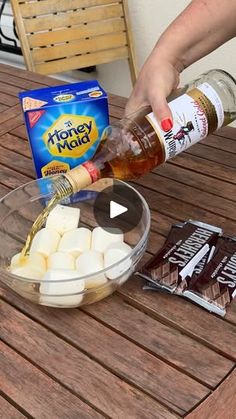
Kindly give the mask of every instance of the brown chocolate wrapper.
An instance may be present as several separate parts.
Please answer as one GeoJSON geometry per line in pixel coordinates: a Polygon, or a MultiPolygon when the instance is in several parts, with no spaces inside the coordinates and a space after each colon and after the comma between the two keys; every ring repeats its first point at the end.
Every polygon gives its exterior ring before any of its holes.
{"type": "MultiPolygon", "coordinates": [[[[189,288],[190,284],[194,284],[197,280],[198,277],[203,270],[209,262],[211,259],[215,251],[215,246],[212,246],[212,247],[209,251],[199,262],[195,267],[193,270],[192,274],[189,274],[186,278],[182,280],[175,291],[176,294],[180,295],[182,294],[184,290],[189,288]]],[[[152,282],[148,282],[143,288],[145,290],[153,290],[151,289],[157,290],[161,290],[168,292],[166,293],[170,293],[170,291],[163,289],[162,288],[159,284],[157,286],[156,284],[152,282]]]]}
{"type": "Polygon", "coordinates": [[[205,268],[212,258],[215,252],[218,239],[218,237],[216,237],[215,243],[213,239],[212,241],[212,245],[210,249],[194,268],[192,272],[184,279],[181,282],[178,287],[176,291],[178,294],[182,294],[185,289],[187,289],[197,281],[199,276],[201,273],[205,268]]]}
{"type": "Polygon", "coordinates": [[[195,281],[190,281],[189,287],[183,293],[184,296],[202,306],[208,310],[222,316],[226,315],[226,308],[234,298],[236,295],[236,238],[226,237],[220,237],[216,250],[211,260],[195,281]]]}
{"type": "Polygon", "coordinates": [[[220,234],[222,234],[222,230],[217,227],[196,221],[189,221],[182,224],[172,226],[172,227],[165,243],[161,250],[149,260],[140,271],[136,272],[137,275],[146,279],[157,287],[163,290],[174,293],[182,293],[188,282],[187,278],[190,278],[195,268],[203,258],[210,254],[213,245],[215,245],[220,234]]]}

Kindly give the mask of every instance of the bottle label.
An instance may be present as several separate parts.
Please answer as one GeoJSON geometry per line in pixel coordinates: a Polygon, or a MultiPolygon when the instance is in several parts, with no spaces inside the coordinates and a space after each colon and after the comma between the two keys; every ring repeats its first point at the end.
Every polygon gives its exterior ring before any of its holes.
{"type": "Polygon", "coordinates": [[[93,163],[92,161],[87,161],[86,163],[82,164],[82,167],[86,169],[90,176],[92,183],[96,182],[99,178],[100,178],[98,169],[97,168],[93,163]]]}
{"type": "Polygon", "coordinates": [[[170,102],[169,106],[172,112],[173,118],[173,126],[171,130],[167,132],[164,132],[159,125],[153,112],[147,115],[147,118],[162,141],[165,154],[165,160],[172,158],[207,136],[210,133],[221,127],[224,122],[224,111],[222,102],[216,91],[207,83],[203,83],[185,94],[170,102]]]}

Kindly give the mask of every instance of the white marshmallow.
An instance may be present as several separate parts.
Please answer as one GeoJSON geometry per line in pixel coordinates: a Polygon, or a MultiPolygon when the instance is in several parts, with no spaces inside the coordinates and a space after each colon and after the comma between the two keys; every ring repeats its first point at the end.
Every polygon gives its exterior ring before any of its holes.
{"type": "Polygon", "coordinates": [[[19,254],[14,255],[12,259],[11,260],[10,271],[16,275],[19,275],[23,277],[35,279],[41,279],[44,274],[46,271],[46,261],[43,255],[39,253],[32,253],[28,256],[21,258],[21,253],[17,253],[19,254]]]}
{"type": "Polygon", "coordinates": [[[131,258],[127,258],[123,262],[119,262],[128,255],[129,255],[132,249],[130,246],[125,243],[114,243],[105,251],[104,256],[104,268],[107,268],[112,265],[116,263],[117,265],[114,267],[106,271],[106,276],[110,279],[115,279],[121,276],[123,273],[128,271],[132,264],[132,262],[131,258]]]}
{"type": "Polygon", "coordinates": [[[53,270],[48,270],[44,276],[40,285],[40,302],[45,305],[60,306],[73,307],[78,306],[81,302],[83,298],[83,292],[85,287],[85,283],[83,279],[79,279],[79,275],[77,271],[57,269],[51,269],[53,270]],[[61,282],[54,282],[59,281],[61,282]]]}
{"type": "Polygon", "coordinates": [[[38,270],[43,274],[44,274],[47,268],[46,264],[46,260],[44,256],[40,253],[32,252],[28,257],[30,266],[31,265],[35,267],[34,268],[38,270]]]}
{"type": "Polygon", "coordinates": [[[20,258],[21,254],[21,252],[20,252],[16,254],[11,258],[10,268],[18,265],[19,263],[20,258]]]}
{"type": "Polygon", "coordinates": [[[37,232],[32,242],[31,248],[30,250],[30,254],[37,252],[40,253],[46,257],[47,257],[52,253],[56,252],[60,239],[60,235],[56,230],[49,228],[43,228],[37,232]]]}
{"type": "Polygon", "coordinates": [[[76,268],[81,276],[87,275],[92,275],[85,280],[85,288],[89,288],[88,289],[101,286],[107,282],[107,279],[103,273],[96,275],[96,271],[97,272],[103,269],[103,254],[94,250],[89,250],[80,255],[76,260],[76,268]]]}
{"type": "Polygon", "coordinates": [[[61,252],[58,251],[49,255],[47,262],[48,269],[54,269],[75,270],[75,261],[74,257],[70,254],[61,252]]]}
{"type": "Polygon", "coordinates": [[[92,234],[92,238],[91,249],[94,250],[98,251],[103,253],[110,245],[114,243],[123,242],[124,238],[124,236],[121,230],[117,229],[111,229],[111,232],[105,230],[101,227],[97,227],[93,230],[92,234]],[[113,233],[116,231],[118,233],[113,233]]]}
{"type": "Polygon", "coordinates": [[[47,219],[46,223],[46,227],[54,229],[61,235],[70,230],[74,229],[78,226],[80,217],[80,209],[78,208],[68,207],[70,206],[57,205],[50,213],[47,219]]]}
{"type": "Polygon", "coordinates": [[[128,279],[130,276],[132,272],[128,271],[128,273],[122,274],[123,275],[119,277],[118,282],[119,286],[123,285],[128,279]]]}
{"type": "Polygon", "coordinates": [[[90,249],[91,243],[91,236],[92,234],[90,230],[86,228],[82,227],[80,228],[74,229],[67,232],[63,235],[60,241],[58,248],[59,251],[64,252],[70,253],[72,256],[77,257],[83,252],[90,249]]]}
{"type": "Polygon", "coordinates": [[[20,276],[24,278],[35,280],[39,280],[42,279],[43,275],[43,273],[39,271],[36,267],[36,269],[31,265],[27,265],[23,266],[15,266],[11,268],[11,273],[15,275],[20,276]]]}

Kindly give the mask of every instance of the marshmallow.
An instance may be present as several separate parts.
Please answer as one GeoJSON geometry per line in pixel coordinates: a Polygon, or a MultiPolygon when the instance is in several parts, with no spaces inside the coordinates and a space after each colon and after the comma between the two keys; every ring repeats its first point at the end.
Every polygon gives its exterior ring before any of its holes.
{"type": "Polygon", "coordinates": [[[21,256],[21,252],[20,252],[16,254],[11,258],[10,268],[12,268],[18,265],[19,265],[19,261],[21,256]]]}
{"type": "Polygon", "coordinates": [[[97,227],[93,230],[92,234],[92,238],[91,249],[103,253],[110,245],[114,243],[123,242],[124,238],[124,236],[121,230],[117,229],[111,229],[111,231],[104,230],[102,227],[97,227]]]}
{"type": "Polygon", "coordinates": [[[36,268],[35,268],[31,265],[19,266],[21,265],[11,268],[11,273],[15,275],[20,276],[24,278],[35,280],[40,280],[43,276],[42,272],[36,268]]]}
{"type": "Polygon", "coordinates": [[[103,254],[94,250],[89,250],[80,255],[76,260],[76,268],[81,276],[88,275],[92,276],[85,279],[85,288],[89,289],[91,288],[98,287],[106,283],[107,279],[103,273],[96,275],[96,271],[97,272],[103,269],[103,254]]]}
{"type": "Polygon", "coordinates": [[[119,285],[120,286],[124,284],[128,279],[130,276],[132,272],[130,270],[126,273],[121,275],[117,281],[119,285]]]}
{"type": "Polygon", "coordinates": [[[129,255],[132,249],[130,246],[125,243],[115,243],[108,247],[104,254],[104,268],[108,268],[110,266],[114,264],[116,264],[116,266],[106,271],[106,276],[110,279],[115,279],[119,277],[124,273],[128,271],[132,264],[132,262],[131,258],[127,258],[123,261],[119,263],[122,259],[123,259],[128,255],[129,255]]]}
{"type": "Polygon", "coordinates": [[[61,235],[70,230],[74,229],[78,226],[80,217],[80,209],[78,208],[68,207],[70,206],[57,205],[50,213],[48,216],[46,223],[46,227],[54,229],[61,235]]]}
{"type": "Polygon", "coordinates": [[[75,261],[74,257],[70,254],[64,253],[59,251],[51,254],[50,254],[47,261],[48,269],[58,269],[71,270],[75,270],[75,261]]]}
{"type": "Polygon", "coordinates": [[[74,229],[67,232],[63,235],[61,239],[59,244],[58,249],[61,252],[66,252],[70,254],[75,257],[77,257],[83,252],[90,249],[91,243],[91,236],[92,234],[90,230],[86,228],[82,227],[80,228],[74,229]]]}
{"type": "Polygon", "coordinates": [[[30,254],[37,252],[40,253],[46,257],[47,257],[52,253],[54,253],[57,249],[60,240],[60,236],[58,232],[56,230],[49,228],[43,228],[37,232],[32,242],[31,248],[30,250],[30,254]]]}
{"type": "Polygon", "coordinates": [[[11,260],[10,270],[13,274],[27,278],[36,279],[41,279],[44,274],[46,271],[46,263],[45,259],[42,254],[38,253],[32,253],[28,256],[24,257],[21,256],[21,253],[17,253],[19,254],[14,255],[11,260]]]}
{"type": "Polygon", "coordinates": [[[83,292],[85,287],[85,283],[83,279],[79,279],[79,275],[77,271],[71,270],[56,269],[48,270],[44,276],[40,285],[40,303],[46,305],[59,306],[74,307],[80,305],[83,298],[83,292]]]}

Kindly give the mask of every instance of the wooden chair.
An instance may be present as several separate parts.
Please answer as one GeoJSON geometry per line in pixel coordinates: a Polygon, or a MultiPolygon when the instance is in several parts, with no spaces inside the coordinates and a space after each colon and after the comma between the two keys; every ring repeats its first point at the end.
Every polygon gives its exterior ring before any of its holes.
{"type": "Polygon", "coordinates": [[[136,82],[137,72],[128,13],[127,0],[37,0],[11,0],[13,12],[24,59],[28,70],[43,74],[50,74],[102,64],[121,59],[128,59],[132,82],[136,82]]]}

